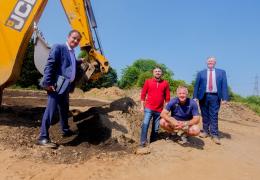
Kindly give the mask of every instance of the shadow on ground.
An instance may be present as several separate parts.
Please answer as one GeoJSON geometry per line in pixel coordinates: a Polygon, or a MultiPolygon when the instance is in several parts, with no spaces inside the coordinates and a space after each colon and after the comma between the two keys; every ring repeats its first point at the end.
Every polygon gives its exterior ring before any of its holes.
{"type": "Polygon", "coordinates": [[[232,139],[232,138],[231,134],[227,133],[228,132],[219,131],[219,137],[222,138],[228,139],[232,139]]]}
{"type": "Polygon", "coordinates": [[[129,109],[136,105],[134,101],[130,98],[129,97],[125,97],[118,100],[114,101],[107,107],[93,107],[88,110],[84,112],[78,112],[76,113],[78,114],[73,117],[73,121],[77,123],[78,134],[74,139],[69,142],[65,143],[64,145],[76,146],[82,143],[83,142],[87,142],[91,144],[97,145],[104,142],[108,140],[111,136],[112,129],[115,129],[125,134],[128,133],[128,129],[122,125],[114,121],[112,123],[110,120],[111,116],[107,113],[114,111],[118,111],[122,113],[128,113],[129,109]]]}
{"type": "Polygon", "coordinates": [[[175,138],[177,137],[173,138],[171,137],[169,138],[169,133],[165,132],[161,132],[160,134],[159,132],[159,139],[168,139],[170,141],[172,141],[184,147],[189,147],[197,149],[202,150],[204,149],[204,145],[205,145],[204,141],[198,137],[188,137],[188,143],[182,144],[180,142],[180,138],[175,138]]]}

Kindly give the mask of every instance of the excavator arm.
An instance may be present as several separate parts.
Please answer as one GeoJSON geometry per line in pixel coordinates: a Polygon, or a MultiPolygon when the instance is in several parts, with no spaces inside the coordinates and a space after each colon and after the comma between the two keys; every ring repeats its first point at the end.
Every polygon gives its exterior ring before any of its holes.
{"type": "MultiPolygon", "coordinates": [[[[99,44],[100,52],[95,48],[95,46],[92,33],[91,28],[96,32],[96,24],[93,12],[91,5],[90,0],[60,0],[62,4],[68,20],[73,29],[77,29],[81,33],[82,37],[82,41],[81,39],[80,44],[81,50],[88,52],[87,53],[87,58],[84,63],[85,63],[83,66],[86,73],[85,74],[87,79],[97,80],[103,73],[107,73],[109,68],[109,64],[105,57],[102,54],[102,52],[101,45],[99,44]]],[[[96,36],[98,43],[100,42],[96,33],[96,36]]]]}
{"type": "MultiPolygon", "coordinates": [[[[16,82],[19,77],[21,71],[22,63],[25,52],[34,30],[34,22],[38,22],[41,15],[48,1],[49,0],[0,0],[0,52],[1,56],[0,65],[0,95],[4,88],[16,82]]],[[[60,0],[72,29],[78,30],[82,35],[82,39],[80,43],[81,50],[86,51],[87,57],[83,65],[88,79],[96,80],[104,73],[108,72],[109,64],[107,60],[95,46],[95,45],[90,25],[91,22],[93,25],[93,12],[91,7],[90,0],[60,0]]],[[[95,25],[91,27],[95,29],[95,25]]]]}

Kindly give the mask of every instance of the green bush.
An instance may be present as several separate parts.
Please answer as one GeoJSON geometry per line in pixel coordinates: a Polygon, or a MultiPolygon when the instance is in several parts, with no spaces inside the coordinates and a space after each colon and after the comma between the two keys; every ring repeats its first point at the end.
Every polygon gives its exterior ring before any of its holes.
{"type": "Polygon", "coordinates": [[[260,106],[255,104],[246,103],[246,104],[248,107],[259,115],[260,115],[260,106]]]}
{"type": "Polygon", "coordinates": [[[121,88],[128,88],[133,87],[135,86],[139,76],[140,72],[138,68],[133,66],[128,66],[127,68],[123,69],[122,75],[123,74],[121,79],[118,84],[119,84],[120,89],[121,88]]]}
{"type": "Polygon", "coordinates": [[[250,96],[246,98],[246,101],[251,104],[256,104],[254,105],[260,106],[260,97],[258,96],[250,96]]]}
{"type": "Polygon", "coordinates": [[[249,96],[245,98],[235,93],[229,88],[229,90],[230,100],[235,102],[239,102],[244,104],[259,115],[260,115],[260,97],[258,96],[249,96]]]}
{"type": "Polygon", "coordinates": [[[145,72],[150,71],[154,69],[154,67],[158,66],[158,64],[155,60],[147,59],[139,59],[135,61],[132,66],[136,68],[141,72],[145,72]]]}
{"type": "Polygon", "coordinates": [[[139,76],[137,80],[137,86],[139,87],[143,87],[145,80],[150,78],[154,76],[153,75],[151,71],[147,71],[139,75],[139,76]]]}
{"type": "Polygon", "coordinates": [[[146,79],[150,78],[154,75],[152,75],[152,70],[156,67],[160,67],[162,70],[164,74],[163,75],[163,79],[167,80],[170,83],[168,84],[172,84],[173,80],[173,72],[169,69],[163,64],[160,64],[155,61],[156,60],[146,59],[138,59],[130,66],[128,66],[124,69],[123,69],[121,78],[118,84],[119,84],[120,89],[121,88],[142,87],[146,79]]]}

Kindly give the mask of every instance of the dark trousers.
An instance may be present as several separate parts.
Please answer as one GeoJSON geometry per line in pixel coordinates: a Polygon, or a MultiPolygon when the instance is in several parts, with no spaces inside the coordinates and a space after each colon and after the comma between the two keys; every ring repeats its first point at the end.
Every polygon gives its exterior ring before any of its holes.
{"type": "Polygon", "coordinates": [[[63,133],[67,132],[69,129],[68,121],[69,101],[69,90],[66,90],[63,94],[59,94],[56,92],[52,92],[48,93],[48,99],[47,106],[44,113],[42,120],[42,122],[40,132],[40,139],[49,139],[49,133],[48,131],[52,123],[55,112],[58,110],[59,118],[61,126],[63,133]]]}
{"type": "Polygon", "coordinates": [[[213,136],[217,136],[219,135],[218,130],[218,114],[220,107],[220,100],[218,97],[217,93],[206,93],[203,99],[199,101],[202,117],[203,124],[203,128],[204,132],[212,135],[213,136]]]}

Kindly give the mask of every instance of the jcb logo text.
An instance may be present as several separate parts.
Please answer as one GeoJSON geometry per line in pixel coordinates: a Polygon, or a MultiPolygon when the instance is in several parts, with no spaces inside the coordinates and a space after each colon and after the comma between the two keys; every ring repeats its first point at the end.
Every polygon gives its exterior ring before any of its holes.
{"type": "Polygon", "coordinates": [[[33,8],[36,2],[36,0],[18,0],[12,12],[8,18],[5,24],[5,25],[10,27],[18,31],[21,31],[33,8]]]}

